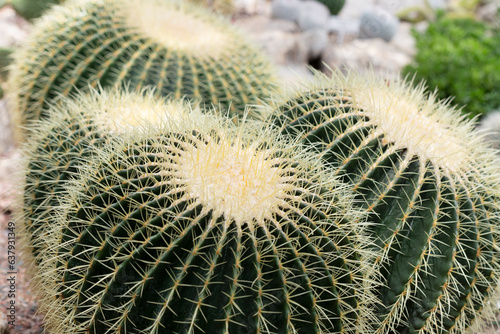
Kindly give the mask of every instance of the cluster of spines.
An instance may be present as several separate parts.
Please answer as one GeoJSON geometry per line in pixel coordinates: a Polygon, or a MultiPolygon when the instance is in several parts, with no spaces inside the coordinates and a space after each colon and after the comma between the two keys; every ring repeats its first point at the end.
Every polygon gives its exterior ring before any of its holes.
{"type": "Polygon", "coordinates": [[[52,10],[39,22],[26,47],[16,53],[11,82],[14,105],[13,117],[22,125],[46,116],[48,106],[57,102],[60,97],[73,95],[77,90],[83,90],[100,85],[104,87],[117,85],[126,86],[133,90],[154,86],[158,95],[176,98],[184,97],[198,99],[207,104],[221,105],[222,109],[229,108],[231,115],[240,116],[247,104],[257,104],[268,96],[274,79],[270,65],[258,51],[248,43],[226,23],[199,9],[183,4],[156,4],[190,15],[220,30],[227,41],[217,60],[210,56],[199,57],[188,52],[169,47],[129,26],[118,10],[125,5],[131,6],[132,0],[124,4],[111,0],[97,0],[88,2],[74,1],[52,10]]]}
{"type": "MultiPolygon", "coordinates": [[[[490,167],[496,163],[493,154],[476,142],[467,165],[459,170],[454,170],[455,163],[443,164],[441,159],[426,159],[401,144],[401,138],[390,138],[373,118],[377,118],[364,109],[367,105],[355,90],[370,89],[376,108],[391,108],[398,104],[377,96],[380,91],[373,87],[357,87],[337,76],[335,80],[324,80],[289,98],[279,106],[270,119],[282,132],[300,138],[336,171],[337,175],[356,192],[358,203],[370,214],[371,232],[377,240],[379,254],[376,263],[383,277],[387,278],[386,287],[381,288],[378,295],[383,304],[378,313],[381,319],[380,333],[461,333],[482,322],[478,318],[491,315],[488,310],[498,283],[498,226],[500,209],[498,203],[498,174],[490,167]]],[[[423,108],[425,101],[410,100],[403,103],[415,103],[416,109],[423,108]]],[[[457,112],[449,111],[444,117],[460,118],[457,112]]],[[[470,126],[463,124],[459,132],[470,126]]],[[[404,94],[398,97],[402,100],[408,96],[404,94]]],[[[390,85],[402,85],[391,81],[390,85]]],[[[443,108],[438,103],[435,108],[443,108]]]]}
{"type": "Polygon", "coordinates": [[[368,247],[371,242],[363,233],[362,215],[352,208],[343,187],[331,179],[323,178],[316,167],[305,168],[304,158],[283,145],[276,151],[276,138],[267,137],[257,147],[263,150],[270,149],[266,161],[279,170],[288,190],[272,213],[261,221],[249,218],[243,222],[211,207],[200,198],[188,193],[180,163],[185,153],[228,138],[229,127],[205,130],[203,126],[171,132],[163,130],[140,138],[137,134],[125,141],[115,142],[99,151],[97,158],[85,168],[80,180],[68,188],[70,195],[55,221],[41,268],[39,278],[46,297],[43,304],[48,315],[47,324],[55,333],[72,331],[153,333],[160,332],[189,332],[232,333],[244,330],[250,333],[278,333],[282,331],[302,333],[365,333],[374,319],[372,311],[374,300],[370,293],[368,247]]]}

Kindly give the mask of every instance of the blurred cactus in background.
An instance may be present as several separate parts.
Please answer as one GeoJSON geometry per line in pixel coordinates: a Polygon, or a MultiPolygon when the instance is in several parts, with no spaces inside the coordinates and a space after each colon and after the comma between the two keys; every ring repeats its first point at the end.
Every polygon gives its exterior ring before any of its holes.
{"type": "Polygon", "coordinates": [[[241,116],[247,104],[256,104],[270,95],[274,81],[273,70],[263,55],[225,21],[207,10],[190,4],[176,1],[100,0],[70,1],[63,7],[56,7],[38,21],[29,39],[23,48],[15,52],[9,88],[12,93],[12,117],[19,126],[26,126],[29,122],[48,116],[47,107],[65,96],[70,96],[78,90],[100,85],[104,87],[119,85],[138,90],[147,87],[153,87],[158,95],[176,98],[184,97],[197,99],[206,104],[220,105],[223,113],[228,108],[230,116],[241,116]]]}

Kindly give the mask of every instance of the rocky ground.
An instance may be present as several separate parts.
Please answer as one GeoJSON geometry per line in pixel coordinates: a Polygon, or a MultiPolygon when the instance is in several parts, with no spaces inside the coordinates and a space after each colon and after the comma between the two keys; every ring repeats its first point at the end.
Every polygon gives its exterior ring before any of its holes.
{"type": "MultiPolygon", "coordinates": [[[[234,24],[247,32],[250,37],[264,50],[278,67],[284,85],[293,85],[311,76],[308,65],[327,72],[329,67],[350,67],[362,71],[371,67],[377,72],[383,75],[396,75],[406,64],[410,63],[415,52],[415,42],[410,29],[425,29],[426,23],[414,25],[402,22],[398,24],[395,35],[388,41],[381,38],[367,39],[359,38],[360,18],[368,8],[382,8],[392,15],[410,6],[423,6],[423,0],[347,0],[346,5],[338,16],[326,16],[320,13],[314,17],[324,16],[324,24],[317,26],[306,18],[297,23],[273,12],[271,0],[235,0],[238,12],[231,18],[234,24]]],[[[8,225],[13,207],[16,189],[16,162],[20,156],[13,139],[7,109],[6,99],[0,101],[0,250],[0,269],[2,273],[0,287],[1,296],[8,296],[10,286],[5,282],[9,276],[6,245],[9,235],[8,225]]],[[[29,278],[23,268],[23,264],[16,257],[16,326],[8,328],[5,310],[10,299],[6,297],[0,303],[0,334],[13,333],[31,334],[43,332],[43,315],[36,313],[37,305],[36,299],[29,286],[29,278]]],[[[19,16],[9,7],[3,7],[0,11],[0,47],[20,46],[30,31],[31,25],[19,16]]],[[[446,5],[446,0],[428,1],[435,9],[446,5]]],[[[485,8],[482,14],[487,20],[494,8],[485,8]]],[[[493,327],[484,334],[500,333],[499,329],[493,327]]]]}

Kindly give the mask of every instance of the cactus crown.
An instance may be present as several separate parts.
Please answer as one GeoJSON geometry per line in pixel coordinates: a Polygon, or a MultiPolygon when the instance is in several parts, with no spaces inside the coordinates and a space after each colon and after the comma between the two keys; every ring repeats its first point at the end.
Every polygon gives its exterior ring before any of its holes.
{"type": "Polygon", "coordinates": [[[468,164],[475,159],[482,151],[474,129],[474,123],[465,117],[447,101],[438,100],[435,92],[429,94],[423,82],[414,87],[410,81],[396,79],[384,81],[377,77],[375,73],[369,72],[362,75],[352,72],[345,75],[337,71],[332,71],[332,78],[318,73],[311,82],[305,84],[295,92],[275,99],[272,109],[304,96],[304,91],[321,92],[327,98],[332,99],[332,106],[337,105],[359,111],[352,114],[366,116],[364,126],[373,126],[377,128],[377,135],[384,135],[384,144],[391,143],[395,149],[404,149],[409,151],[409,155],[417,156],[424,161],[428,160],[437,166],[447,171],[455,173],[468,168],[468,164]]]}
{"type": "Polygon", "coordinates": [[[125,19],[128,26],[137,28],[141,34],[148,36],[167,47],[190,54],[202,59],[211,57],[216,59],[229,48],[238,43],[234,36],[227,33],[227,27],[220,27],[224,21],[217,17],[207,14],[205,9],[191,5],[187,2],[169,1],[145,1],[135,0],[126,2],[119,6],[119,12],[125,19]]]}

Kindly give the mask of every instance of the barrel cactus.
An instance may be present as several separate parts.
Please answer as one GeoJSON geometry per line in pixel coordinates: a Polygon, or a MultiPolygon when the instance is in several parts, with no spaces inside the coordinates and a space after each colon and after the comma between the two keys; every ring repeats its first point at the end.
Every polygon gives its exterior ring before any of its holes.
{"type": "Polygon", "coordinates": [[[100,85],[104,87],[119,85],[133,90],[145,87],[154,87],[160,96],[196,98],[207,104],[220,105],[222,109],[229,108],[231,115],[240,115],[247,104],[256,104],[268,95],[274,78],[273,71],[265,57],[223,19],[205,9],[181,1],[95,0],[84,1],[74,0],[52,9],[38,21],[26,45],[15,53],[10,85],[13,97],[13,118],[19,124],[24,126],[30,122],[47,116],[48,105],[55,104],[62,96],[70,96],[78,89],[83,90],[100,85]]]}
{"type": "Polygon", "coordinates": [[[30,137],[24,145],[25,167],[26,172],[24,190],[22,194],[22,210],[16,213],[18,221],[23,221],[23,233],[29,261],[33,260],[39,264],[40,254],[45,251],[44,243],[51,224],[53,212],[59,210],[59,197],[66,195],[65,185],[73,179],[79,168],[91,158],[95,149],[104,145],[114,136],[131,128],[142,122],[153,124],[162,123],[167,119],[178,118],[188,106],[184,102],[167,102],[153,97],[151,91],[146,93],[131,93],[119,90],[101,91],[91,90],[89,94],[81,94],[74,99],[64,99],[62,104],[51,109],[53,116],[39,122],[32,128],[30,137]]]}
{"type": "Polygon", "coordinates": [[[435,95],[426,93],[422,84],[416,89],[403,80],[384,81],[372,75],[362,76],[352,73],[345,76],[336,72],[331,79],[318,74],[316,81],[276,102],[269,119],[281,132],[300,139],[314,150],[356,194],[357,203],[370,215],[369,233],[375,238],[377,246],[373,251],[379,254],[374,264],[385,278],[385,286],[379,289],[378,296],[384,305],[377,310],[381,323],[376,333],[465,333],[481,326],[481,319],[492,315],[499,276],[498,242],[499,238],[500,200],[498,160],[492,151],[485,147],[473,129],[473,125],[445,102],[436,100],[435,95]]]}
{"type": "Polygon", "coordinates": [[[320,0],[318,1],[322,3],[326,6],[327,6],[330,11],[331,15],[335,15],[339,14],[345,3],[345,0],[320,0]]]}
{"type": "Polygon", "coordinates": [[[53,333],[368,333],[374,319],[371,271],[371,239],[364,234],[364,217],[361,211],[353,207],[351,194],[314,159],[297,145],[249,123],[239,127],[221,118],[211,125],[194,117],[190,120],[135,131],[104,146],[81,172],[81,177],[66,188],[69,194],[54,217],[38,276],[47,329],[53,333]]]}

